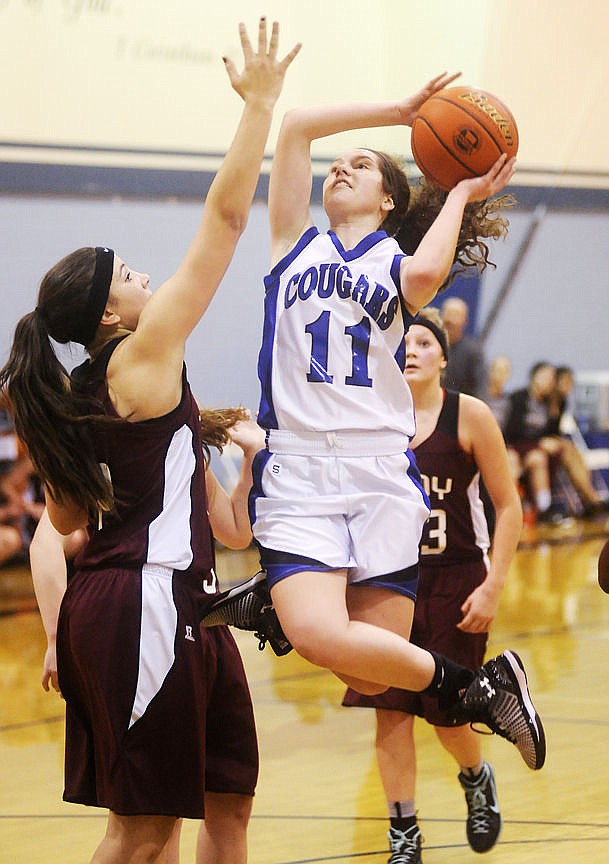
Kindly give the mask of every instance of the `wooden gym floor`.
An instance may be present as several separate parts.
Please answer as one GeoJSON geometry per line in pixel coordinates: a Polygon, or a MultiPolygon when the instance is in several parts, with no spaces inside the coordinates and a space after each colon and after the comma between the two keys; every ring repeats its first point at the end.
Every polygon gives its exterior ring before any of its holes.
{"type": "MultiPolygon", "coordinates": [[[[548,740],[548,760],[542,772],[530,773],[511,744],[495,737],[485,738],[485,753],[495,766],[504,824],[499,844],[483,857],[487,864],[565,864],[580,860],[598,864],[609,859],[609,600],[596,585],[596,559],[609,530],[609,521],[578,523],[551,529],[529,529],[515,560],[489,648],[492,654],[512,646],[524,659],[537,708],[544,719],[548,740]]],[[[307,664],[293,653],[278,659],[268,647],[261,653],[252,633],[237,632],[255,703],[261,751],[261,773],[249,834],[250,864],[304,864],[310,862],[386,862],[387,856],[385,804],[373,754],[373,711],[340,708],[343,687],[334,677],[307,664]]],[[[44,692],[39,684],[44,638],[26,565],[0,569],[0,864],[79,864],[88,860],[104,831],[105,812],[62,803],[63,709],[59,697],[44,692]]],[[[466,844],[464,826],[465,805],[454,767],[424,722],[417,723],[419,776],[417,802],[424,838],[424,864],[473,862],[477,857],[466,844]]],[[[254,550],[241,553],[219,552],[219,571],[225,583],[239,581],[258,569],[254,550]]],[[[193,862],[197,823],[186,822],[182,831],[181,862],[193,862]]]]}

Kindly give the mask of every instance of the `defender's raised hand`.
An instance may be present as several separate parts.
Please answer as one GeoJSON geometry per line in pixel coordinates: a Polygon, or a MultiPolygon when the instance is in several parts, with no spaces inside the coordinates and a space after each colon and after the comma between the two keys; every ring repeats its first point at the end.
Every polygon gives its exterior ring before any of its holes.
{"type": "Polygon", "coordinates": [[[258,51],[254,51],[244,24],[239,23],[239,31],[244,60],[244,68],[240,73],[231,58],[223,58],[233,89],[245,100],[257,99],[268,100],[274,104],[280,94],[286,71],[300,50],[302,44],[298,42],[282,60],[277,59],[279,35],[279,22],[273,22],[270,40],[268,40],[266,18],[262,17],[259,22],[258,41],[258,51]]]}

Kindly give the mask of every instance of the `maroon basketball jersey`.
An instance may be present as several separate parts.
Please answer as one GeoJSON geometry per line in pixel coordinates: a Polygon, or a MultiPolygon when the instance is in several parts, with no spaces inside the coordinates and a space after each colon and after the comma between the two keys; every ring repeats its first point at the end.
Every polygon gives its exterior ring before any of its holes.
{"type": "Polygon", "coordinates": [[[431,513],[428,521],[424,527],[421,544],[421,564],[426,567],[446,565],[485,558],[489,547],[489,534],[483,506],[479,493],[479,472],[473,457],[459,446],[458,435],[459,393],[447,390],[436,427],[430,436],[415,448],[416,461],[422,476],[423,485],[430,499],[431,513]]]}
{"type": "MultiPolygon", "coordinates": [[[[92,431],[98,460],[108,466],[115,496],[115,513],[102,515],[101,525],[89,526],[90,539],[75,562],[77,569],[96,567],[140,567],[144,564],[155,564],[204,576],[206,594],[217,590],[212,572],[213,552],[207,510],[204,463],[200,432],[198,408],[190,390],[184,370],[180,404],[172,411],[161,417],[134,423],[120,421],[95,425],[92,431]]],[[[72,373],[75,388],[97,397],[105,414],[117,417],[107,392],[106,372],[109,359],[120,340],[115,340],[104,347],[93,363],[86,362],[72,373]]]]}

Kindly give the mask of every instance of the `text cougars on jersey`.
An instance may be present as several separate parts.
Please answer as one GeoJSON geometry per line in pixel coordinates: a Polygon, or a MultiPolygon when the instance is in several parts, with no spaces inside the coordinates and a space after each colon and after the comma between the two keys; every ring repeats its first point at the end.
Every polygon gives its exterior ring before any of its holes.
{"type": "Polygon", "coordinates": [[[390,299],[390,291],[378,282],[371,283],[365,274],[361,274],[355,282],[352,273],[346,265],[335,262],[311,266],[303,272],[292,274],[285,287],[284,306],[288,310],[297,300],[306,301],[315,293],[322,299],[328,299],[334,292],[340,299],[349,299],[360,304],[381,330],[386,330],[393,322],[399,306],[399,299],[395,294],[390,299]]]}

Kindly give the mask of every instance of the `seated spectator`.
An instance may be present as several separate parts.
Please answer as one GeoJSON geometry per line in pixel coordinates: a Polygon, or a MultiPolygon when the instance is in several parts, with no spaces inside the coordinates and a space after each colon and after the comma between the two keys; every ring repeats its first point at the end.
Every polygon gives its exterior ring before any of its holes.
{"type": "Polygon", "coordinates": [[[566,472],[582,503],[584,517],[593,516],[606,509],[609,505],[601,499],[593,483],[591,474],[581,452],[572,439],[562,433],[561,424],[564,415],[568,409],[568,399],[574,387],[574,373],[570,367],[560,366],[555,369],[555,386],[548,398],[548,412],[549,418],[547,430],[548,440],[544,446],[557,449],[566,472]]]}
{"type": "Polygon", "coordinates": [[[563,415],[567,409],[569,397],[574,387],[574,374],[572,368],[565,366],[560,366],[555,368],[555,385],[547,400],[550,422],[549,431],[555,430],[555,434],[560,434],[560,426],[563,415]]]}
{"type": "Polygon", "coordinates": [[[564,513],[552,500],[552,471],[559,464],[563,465],[581,500],[584,516],[592,515],[603,509],[604,505],[594,487],[588,470],[573,443],[559,434],[556,409],[551,406],[556,386],[556,371],[554,365],[542,360],[530,370],[528,387],[512,392],[505,423],[504,434],[506,442],[519,456],[521,473],[527,481],[533,502],[537,509],[537,519],[543,523],[556,524],[563,520],[564,513]]]}
{"type": "Polygon", "coordinates": [[[0,505],[0,566],[17,556],[22,550],[22,538],[19,529],[12,524],[10,520],[6,520],[4,505],[0,505]]]}
{"type": "Polygon", "coordinates": [[[558,524],[564,516],[560,508],[553,504],[551,486],[551,454],[541,443],[547,433],[549,423],[548,400],[555,387],[555,370],[553,365],[542,360],[530,369],[528,387],[514,391],[511,395],[504,428],[504,435],[507,445],[515,451],[520,461],[520,473],[527,483],[532,502],[536,508],[538,521],[542,523],[558,524]]]}
{"type": "Polygon", "coordinates": [[[43,495],[30,459],[24,451],[16,435],[12,420],[3,397],[0,401],[0,565],[22,553],[26,552],[33,533],[44,508],[43,495]]]}
{"type": "Polygon", "coordinates": [[[504,428],[510,401],[510,394],[506,389],[506,385],[512,374],[512,365],[508,357],[503,355],[497,355],[489,365],[486,380],[486,390],[484,394],[484,400],[490,407],[502,431],[504,428]]]}
{"type": "Polygon", "coordinates": [[[474,396],[482,397],[484,389],[484,358],[481,345],[476,339],[466,333],[466,329],[469,318],[469,310],[465,301],[458,297],[453,296],[446,299],[441,306],[441,316],[443,325],[449,337],[450,353],[448,363],[443,376],[443,382],[445,387],[474,396]]]}

